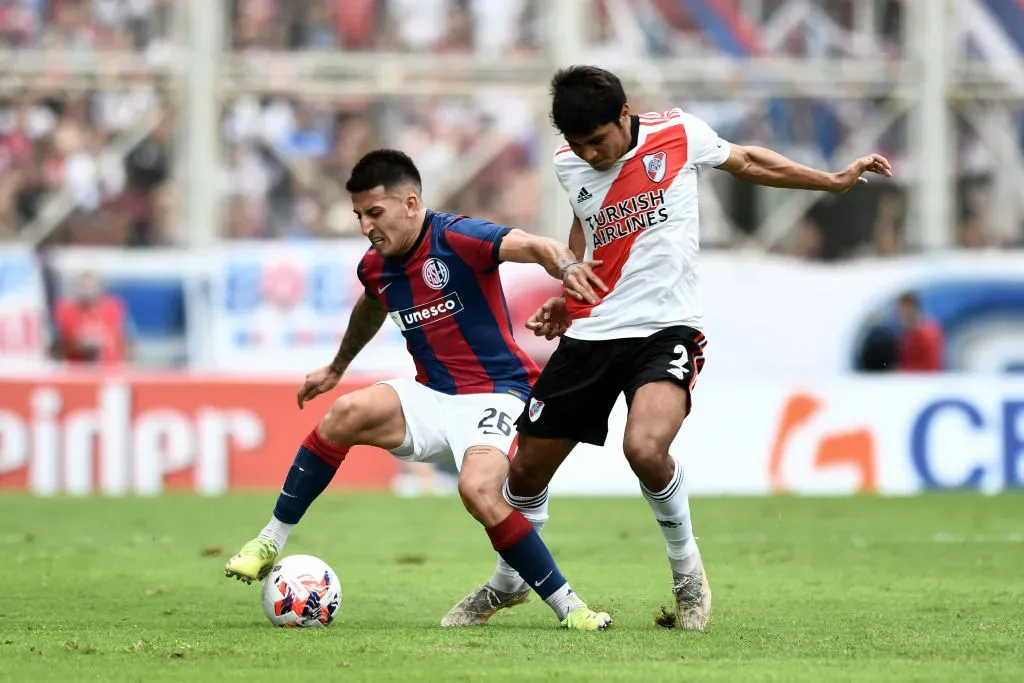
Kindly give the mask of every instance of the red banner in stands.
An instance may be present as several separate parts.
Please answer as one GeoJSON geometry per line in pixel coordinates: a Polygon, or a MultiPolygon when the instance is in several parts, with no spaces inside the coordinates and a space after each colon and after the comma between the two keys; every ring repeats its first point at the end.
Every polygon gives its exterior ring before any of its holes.
{"type": "MultiPolygon", "coordinates": [[[[367,386],[368,381],[344,381],[331,395],[321,397],[300,411],[296,404],[297,383],[280,380],[251,381],[202,377],[77,375],[70,377],[31,377],[0,380],[0,490],[28,491],[42,495],[62,494],[151,495],[170,490],[193,491],[214,496],[229,491],[278,490],[302,439],[318,421],[334,397],[367,386]]],[[[387,490],[397,470],[397,463],[387,452],[370,448],[354,448],[332,485],[338,490],[387,490]]]]}

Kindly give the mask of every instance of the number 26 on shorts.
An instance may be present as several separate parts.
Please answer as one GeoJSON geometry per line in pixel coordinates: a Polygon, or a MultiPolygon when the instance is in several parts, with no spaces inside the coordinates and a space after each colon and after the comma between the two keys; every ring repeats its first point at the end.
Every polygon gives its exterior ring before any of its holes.
{"type": "Polygon", "coordinates": [[[494,408],[487,408],[483,417],[477,425],[477,429],[485,430],[482,433],[494,435],[500,434],[506,436],[511,435],[512,429],[512,421],[509,415],[494,408]]]}

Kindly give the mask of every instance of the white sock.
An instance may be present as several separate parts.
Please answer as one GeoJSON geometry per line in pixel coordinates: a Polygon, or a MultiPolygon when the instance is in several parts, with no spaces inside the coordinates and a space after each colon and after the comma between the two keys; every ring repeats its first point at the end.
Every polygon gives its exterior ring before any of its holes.
{"type": "Polygon", "coordinates": [[[567,582],[560,588],[548,597],[545,601],[555,612],[559,621],[565,619],[567,614],[581,607],[586,607],[585,603],[580,599],[567,582]]]}
{"type": "MultiPolygon", "coordinates": [[[[548,491],[546,487],[541,494],[533,497],[522,497],[510,495],[507,480],[503,489],[503,494],[508,504],[521,512],[531,523],[535,531],[540,534],[549,518],[548,509],[548,491]]],[[[495,589],[507,593],[515,592],[520,590],[526,585],[518,573],[499,556],[494,574],[486,583],[495,589]]]]}
{"type": "Polygon", "coordinates": [[[525,583],[515,570],[510,566],[499,556],[497,561],[497,565],[492,576],[486,583],[491,587],[500,592],[507,593],[511,593],[519,591],[525,583]]]}
{"type": "Polygon", "coordinates": [[[272,516],[272,518],[260,533],[257,538],[264,540],[268,539],[272,541],[278,553],[281,553],[290,533],[296,524],[291,524],[285,523],[272,516]]]}
{"type": "Polygon", "coordinates": [[[641,483],[641,489],[651,508],[665,538],[668,558],[674,574],[692,574],[697,572],[700,565],[695,541],[693,536],[688,499],[684,484],[683,468],[674,458],[674,473],[668,485],[661,492],[650,492],[641,483]]]}

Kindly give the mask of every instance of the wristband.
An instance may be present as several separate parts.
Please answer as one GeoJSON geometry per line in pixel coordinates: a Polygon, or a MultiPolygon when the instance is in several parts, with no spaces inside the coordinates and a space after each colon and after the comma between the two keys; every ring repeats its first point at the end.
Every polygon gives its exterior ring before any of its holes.
{"type": "Polygon", "coordinates": [[[561,272],[563,281],[565,280],[572,271],[582,266],[582,263],[576,261],[566,265],[561,268],[561,272]]]}

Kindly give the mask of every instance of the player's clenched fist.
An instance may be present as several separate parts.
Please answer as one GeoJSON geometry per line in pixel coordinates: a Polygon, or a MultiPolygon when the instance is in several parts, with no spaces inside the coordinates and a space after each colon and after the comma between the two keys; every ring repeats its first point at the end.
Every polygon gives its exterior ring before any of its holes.
{"type": "Polygon", "coordinates": [[[553,297],[543,304],[530,318],[526,323],[526,327],[534,332],[535,336],[544,336],[548,341],[562,335],[568,328],[571,320],[565,304],[565,299],[560,297],[553,297]]]}
{"type": "Polygon", "coordinates": [[[562,273],[563,284],[567,295],[590,304],[597,304],[600,299],[596,292],[595,288],[607,294],[608,288],[593,270],[604,262],[598,261],[577,262],[569,264],[563,268],[562,273]]]}
{"type": "Polygon", "coordinates": [[[305,381],[297,396],[297,402],[300,409],[304,408],[304,402],[311,400],[317,396],[333,389],[340,382],[341,374],[329,365],[307,374],[305,381]]]}

